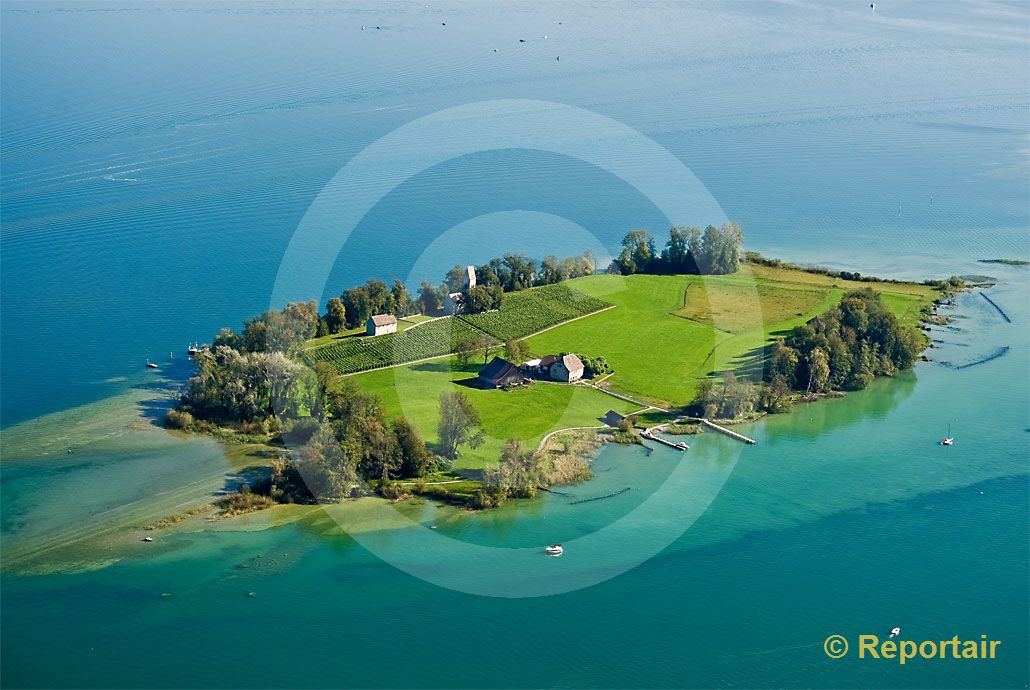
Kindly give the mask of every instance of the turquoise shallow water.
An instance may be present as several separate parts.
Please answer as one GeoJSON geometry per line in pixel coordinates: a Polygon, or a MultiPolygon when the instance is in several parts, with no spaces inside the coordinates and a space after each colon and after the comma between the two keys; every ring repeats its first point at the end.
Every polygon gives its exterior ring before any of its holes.
{"type": "MultiPolygon", "coordinates": [[[[975,263],[988,256],[1028,256],[1027,18],[1024,4],[890,3],[871,14],[863,4],[602,5],[500,6],[393,4],[384,7],[170,4],[3,4],[2,11],[2,273],[2,529],[6,561],[31,542],[85,529],[144,500],[175,506],[180,472],[212,491],[232,475],[232,461],[210,441],[133,435],[115,411],[150,394],[142,357],[156,358],[264,308],[289,236],[320,188],[359,150],[395,127],[444,107],[493,98],[534,98],[574,104],[620,120],[657,140],[693,170],[756,250],[879,274],[915,277],[987,272],[1002,281],[988,292],[1013,320],[1007,324],[978,293],[963,297],[925,365],[846,399],[816,404],[753,426],[754,448],[706,434],[685,454],[610,447],[597,461],[594,480],[568,491],[581,499],[632,487],[619,497],[575,506],[559,495],[481,515],[420,512],[436,528],[327,536],[325,520],[313,519],[262,532],[209,532],[162,538],[158,555],[79,574],[2,576],[2,682],[5,687],[577,686],[1025,687],[1028,681],[1028,271],[975,263]],[[1003,641],[1001,659],[983,663],[830,661],[821,649],[827,634],[883,633],[897,624],[912,639],[989,636],[1003,641]],[[590,588],[539,598],[485,597],[435,586],[433,580],[510,595],[585,578],[600,580],[590,588]],[[633,512],[661,487],[682,498],[656,511],[633,512]],[[560,539],[570,548],[562,559],[543,559],[535,547],[560,539]],[[636,568],[637,550],[666,539],[673,542],[636,568]],[[947,450],[934,444],[950,422],[959,441],[947,450]],[[678,535],[724,479],[725,484],[690,529],[678,535]],[[468,545],[510,547],[468,558],[468,545]],[[1006,356],[963,369],[1002,346],[1006,356]],[[587,536],[615,522],[602,542],[587,536]],[[63,415],[10,426],[62,409],[63,415]]],[[[601,251],[612,251],[628,227],[663,228],[669,221],[634,190],[592,167],[544,153],[502,150],[437,166],[397,189],[361,223],[334,267],[332,286],[423,271],[435,276],[454,261],[446,244],[421,254],[439,233],[480,214],[505,212],[466,227],[463,251],[486,257],[507,249],[580,248],[568,221],[586,228],[601,251]]]]}

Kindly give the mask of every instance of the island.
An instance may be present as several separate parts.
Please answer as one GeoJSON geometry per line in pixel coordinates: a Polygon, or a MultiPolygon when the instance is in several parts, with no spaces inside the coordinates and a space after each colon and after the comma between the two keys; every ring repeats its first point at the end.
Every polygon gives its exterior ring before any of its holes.
{"type": "Polygon", "coordinates": [[[223,514],[232,515],[285,503],[337,502],[374,494],[395,502],[419,495],[471,509],[489,508],[590,476],[590,458],[601,443],[657,441],[683,451],[690,446],[664,437],[717,429],[749,441],[726,426],[788,411],[795,405],[864,388],[875,378],[910,369],[931,344],[924,331],[938,304],[964,285],[959,278],[909,283],[786,263],[743,250],[743,232],[729,222],[719,228],[675,227],[660,250],[647,230],[627,233],[620,254],[602,271],[591,253],[560,259],[511,253],[477,266],[456,264],[439,285],[425,280],[414,297],[401,281],[370,280],[329,299],[323,312],[315,302],[297,303],[250,318],[240,332],[224,328],[208,345],[190,349],[197,369],[166,418],[167,427],[265,446],[270,462],[247,483],[217,502],[223,514]]]}

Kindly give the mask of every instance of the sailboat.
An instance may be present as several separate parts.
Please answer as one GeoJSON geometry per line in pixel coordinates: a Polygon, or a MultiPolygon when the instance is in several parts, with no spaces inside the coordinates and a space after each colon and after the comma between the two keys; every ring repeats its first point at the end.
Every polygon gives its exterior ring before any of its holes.
{"type": "Polygon", "coordinates": [[[947,436],[938,443],[943,446],[949,446],[953,444],[954,440],[951,434],[951,425],[949,424],[947,436]]]}
{"type": "Polygon", "coordinates": [[[146,359],[146,367],[149,368],[157,369],[158,365],[149,361],[149,359],[146,359]]]}

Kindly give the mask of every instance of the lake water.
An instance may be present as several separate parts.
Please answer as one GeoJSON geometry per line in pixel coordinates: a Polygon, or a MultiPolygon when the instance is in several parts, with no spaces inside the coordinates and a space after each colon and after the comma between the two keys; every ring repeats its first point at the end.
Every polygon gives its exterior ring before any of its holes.
{"type": "MultiPolygon", "coordinates": [[[[705,434],[686,454],[610,447],[597,461],[594,480],[569,491],[582,499],[632,487],[620,496],[581,505],[558,495],[477,516],[423,507],[417,518],[436,527],[340,534],[319,514],[264,531],[215,530],[170,537],[109,567],[56,574],[3,576],[4,686],[597,686],[1025,687],[1028,680],[1028,271],[976,262],[978,258],[1030,256],[1027,9],[1023,3],[869,3],[472,5],[422,2],[360,5],[4,3],[2,12],[2,310],[3,538],[7,563],[76,530],[132,520],[140,504],[174,505],[222,485],[238,461],[210,439],[178,439],[126,423],[126,411],[152,396],[155,380],[140,368],[146,356],[183,376],[185,344],[268,307],[279,262],[307,207],[348,159],[397,127],[444,108],[493,99],[536,99],[573,105],[613,118],[653,138],[689,167],[757,250],[784,258],[906,278],[985,272],[1001,281],[988,292],[1012,320],[1007,322],[978,294],[963,296],[930,359],[910,375],[754,425],[754,448],[705,434]],[[821,644],[828,634],[882,634],[897,624],[910,639],[990,636],[1004,641],[997,661],[894,663],[827,659],[821,644]],[[466,591],[501,583],[515,595],[546,583],[592,577],[600,583],[571,593],[534,598],[479,597],[430,583],[463,581],[466,591]],[[659,487],[685,495],[683,503],[622,526],[597,545],[587,535],[635,512],[659,487]],[[655,558],[631,568],[639,546],[666,534],[672,542],[655,558]],[[560,560],[514,550],[557,540],[570,548],[560,560]],[[469,545],[513,547],[504,561],[465,557],[469,545]],[[716,499],[681,537],[674,536],[707,490],[716,499]],[[950,422],[959,440],[947,450],[933,444],[950,422]],[[963,369],[1002,346],[1007,355],[963,369]]],[[[394,190],[359,224],[334,265],[325,296],[369,277],[438,278],[451,263],[513,250],[573,252],[588,238],[599,251],[613,252],[629,227],[663,230],[670,222],[642,193],[595,167],[552,153],[506,150],[478,154],[432,167],[394,190]],[[472,218],[450,245],[433,241],[472,218]]],[[[82,557],[93,567],[125,554],[100,550],[82,557]]]]}

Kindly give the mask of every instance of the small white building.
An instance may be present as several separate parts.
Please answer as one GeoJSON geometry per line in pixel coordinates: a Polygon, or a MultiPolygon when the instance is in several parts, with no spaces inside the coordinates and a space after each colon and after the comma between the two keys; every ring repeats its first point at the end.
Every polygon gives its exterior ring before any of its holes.
{"type": "Polygon", "coordinates": [[[584,366],[580,359],[574,354],[568,354],[555,359],[550,365],[549,374],[551,379],[557,381],[569,382],[570,383],[582,379],[584,372],[584,366]]]}
{"type": "Polygon", "coordinates": [[[375,315],[369,318],[366,323],[366,334],[370,336],[376,336],[391,333],[395,333],[397,329],[397,317],[387,314],[381,314],[375,315]]]}

